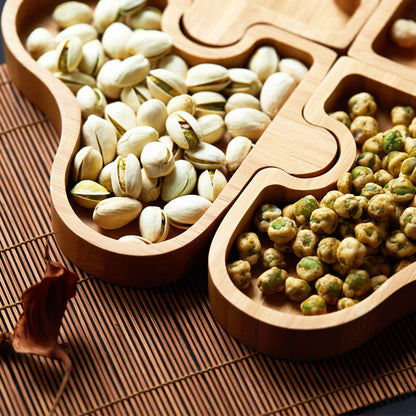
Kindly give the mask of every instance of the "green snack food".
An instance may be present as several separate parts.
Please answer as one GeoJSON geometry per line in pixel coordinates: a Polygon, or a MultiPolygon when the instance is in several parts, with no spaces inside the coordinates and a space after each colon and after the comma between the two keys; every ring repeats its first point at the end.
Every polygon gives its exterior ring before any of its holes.
{"type": "Polygon", "coordinates": [[[292,300],[297,302],[301,302],[311,295],[312,290],[308,282],[300,278],[288,277],[285,282],[285,292],[288,297],[292,300]]]}
{"type": "Polygon", "coordinates": [[[312,315],[318,315],[325,314],[327,311],[326,304],[324,300],[321,296],[315,294],[313,295],[312,295],[306,299],[301,303],[300,308],[303,314],[307,316],[312,315]]]}
{"type": "Polygon", "coordinates": [[[295,202],[294,206],[296,221],[301,224],[308,222],[311,215],[312,211],[318,208],[318,202],[315,197],[311,195],[308,195],[295,202]]]}
{"type": "Polygon", "coordinates": [[[320,278],[316,281],[315,286],[317,294],[321,296],[327,304],[335,305],[342,296],[343,294],[343,281],[336,276],[330,274],[326,274],[320,278]]]}
{"type": "Polygon", "coordinates": [[[267,268],[276,267],[285,267],[286,265],[285,259],[284,257],[284,253],[272,247],[270,247],[262,252],[261,257],[261,262],[263,266],[263,267],[267,268]]]}
{"type": "Polygon", "coordinates": [[[374,291],[380,288],[382,284],[386,282],[388,279],[388,277],[384,275],[378,275],[370,278],[370,286],[372,290],[373,291],[374,291]]]}
{"type": "Polygon", "coordinates": [[[274,204],[262,204],[256,213],[254,219],[254,223],[257,228],[260,232],[267,232],[269,226],[272,221],[282,215],[282,211],[274,204]]]}
{"type": "Polygon", "coordinates": [[[250,263],[244,260],[238,260],[231,263],[227,264],[227,271],[231,279],[235,286],[241,290],[245,290],[249,287],[251,279],[251,268],[250,263]]]}
{"type": "Polygon", "coordinates": [[[365,185],[366,184],[370,182],[375,182],[374,172],[369,167],[361,166],[356,166],[351,170],[352,184],[353,188],[357,194],[358,193],[362,191],[361,190],[365,185]]]}
{"type": "Polygon", "coordinates": [[[317,256],[306,256],[301,259],[297,264],[296,268],[296,272],[300,278],[308,282],[311,282],[317,279],[323,275],[325,271],[324,265],[321,261],[317,256]]]}
{"type": "Polygon", "coordinates": [[[351,269],[358,268],[362,263],[365,256],[367,252],[366,246],[353,237],[345,237],[341,242],[337,250],[337,258],[339,263],[343,266],[351,269]]]}
{"type": "Polygon", "coordinates": [[[336,254],[340,241],[333,237],[326,237],[321,240],[318,245],[317,251],[317,255],[322,262],[329,264],[333,264],[337,262],[337,258],[336,254]]]}
{"type": "Polygon", "coordinates": [[[344,296],[352,298],[358,298],[365,294],[370,288],[370,278],[368,273],[366,270],[354,269],[349,272],[349,273],[346,277],[343,286],[343,292],[344,296]]]}
{"type": "Polygon", "coordinates": [[[364,115],[362,116],[357,116],[351,123],[350,130],[357,144],[361,144],[365,142],[364,141],[378,133],[379,127],[377,120],[371,116],[364,115]]]}
{"type": "Polygon", "coordinates": [[[400,228],[404,232],[406,236],[413,240],[416,240],[416,207],[407,207],[403,212],[399,219],[400,228]]]}
{"type": "Polygon", "coordinates": [[[337,305],[337,309],[340,310],[353,306],[359,302],[359,300],[346,297],[343,297],[338,301],[337,305]]]}
{"type": "Polygon", "coordinates": [[[319,241],[319,237],[313,230],[309,229],[302,229],[298,231],[298,232],[292,244],[292,250],[294,254],[298,257],[310,256],[315,254],[317,245],[319,241]]]}
{"type": "Polygon", "coordinates": [[[335,200],[334,207],[335,212],[342,218],[351,219],[356,219],[361,217],[362,213],[362,209],[359,201],[354,194],[345,194],[335,200]]]}
{"type": "Polygon", "coordinates": [[[382,163],[380,158],[376,153],[367,151],[368,152],[364,152],[359,155],[356,162],[358,166],[361,166],[368,167],[374,172],[375,172],[381,168],[382,163]]]}
{"type": "Polygon", "coordinates": [[[256,264],[260,256],[262,249],[260,241],[256,233],[252,232],[247,232],[239,235],[237,239],[236,246],[239,253],[240,259],[248,261],[252,265],[256,264]]]}
{"type": "Polygon", "coordinates": [[[337,213],[333,210],[326,207],[315,209],[312,213],[310,217],[310,226],[313,231],[318,234],[326,234],[328,235],[334,233],[337,228],[339,220],[337,213]]]}
{"type": "Polygon", "coordinates": [[[272,267],[264,272],[258,277],[257,282],[257,286],[265,295],[274,294],[285,290],[285,282],[288,276],[287,272],[280,268],[276,267],[272,267]]]}
{"type": "Polygon", "coordinates": [[[280,244],[285,244],[290,242],[294,239],[296,235],[298,230],[295,221],[289,218],[285,217],[279,217],[271,222],[267,232],[270,239],[274,242],[280,244]]]}

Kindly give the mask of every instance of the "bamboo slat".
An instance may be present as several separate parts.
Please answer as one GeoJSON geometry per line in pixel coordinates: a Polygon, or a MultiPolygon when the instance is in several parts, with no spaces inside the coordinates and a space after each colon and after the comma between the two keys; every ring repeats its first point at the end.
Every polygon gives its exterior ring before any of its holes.
{"type": "MultiPolygon", "coordinates": [[[[49,215],[49,172],[59,140],[49,121],[19,93],[11,82],[5,66],[0,66],[0,327],[3,332],[12,330],[22,310],[19,298],[22,291],[40,279],[44,269],[44,245],[49,242],[51,256],[79,276],[77,295],[69,304],[60,333],[60,341],[69,343],[73,368],[69,382],[57,407],[57,415],[238,415],[299,415],[314,414],[337,415],[416,391],[416,342],[414,333],[416,314],[411,314],[401,319],[360,348],[335,358],[311,362],[293,362],[274,359],[250,349],[228,335],[214,320],[209,308],[207,290],[207,272],[204,265],[199,273],[172,285],[157,289],[131,289],[109,284],[87,275],[72,265],[59,249],[52,233],[49,215]]],[[[33,356],[0,357],[0,415],[44,415],[51,406],[63,375],[63,368],[59,362],[33,356]]]]}

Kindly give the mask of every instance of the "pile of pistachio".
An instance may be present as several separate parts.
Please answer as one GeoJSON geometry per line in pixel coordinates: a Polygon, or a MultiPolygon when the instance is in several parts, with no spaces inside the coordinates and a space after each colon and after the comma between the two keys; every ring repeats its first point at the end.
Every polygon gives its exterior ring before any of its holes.
{"type": "Polygon", "coordinates": [[[93,209],[93,221],[104,230],[120,228],[138,218],[137,235],[122,237],[124,241],[154,243],[164,240],[168,235],[170,226],[187,228],[198,220],[225,186],[230,176],[239,166],[308,69],[302,62],[291,58],[280,58],[276,50],[270,45],[259,46],[253,52],[244,68],[229,68],[213,63],[201,63],[191,67],[178,55],[171,53],[172,39],[161,30],[162,11],[150,6],[143,0],[100,0],[94,10],[84,3],[73,1],[56,6],[52,16],[60,31],[55,35],[45,28],[36,28],[27,38],[27,49],[37,61],[65,83],[74,93],[81,107],[83,119],[81,146],[73,161],[72,196],[80,206],[93,209]]]}
{"type": "Polygon", "coordinates": [[[391,111],[392,128],[381,132],[376,117],[377,105],[373,97],[365,91],[351,97],[348,102],[348,112],[338,111],[330,114],[349,128],[357,144],[358,156],[352,169],[337,180],[337,190],[331,190],[319,201],[312,195],[306,195],[281,209],[273,203],[263,204],[256,213],[253,221],[257,231],[245,232],[238,236],[235,246],[239,259],[227,264],[229,275],[236,286],[243,291],[252,285],[254,265],[260,274],[256,279],[257,287],[266,295],[284,292],[290,300],[300,303],[300,308],[305,315],[315,315],[352,306],[381,286],[389,277],[414,261],[416,250],[416,125],[415,110],[409,106],[396,106],[391,111]],[[287,264],[296,264],[296,272],[291,275],[287,264]]]}

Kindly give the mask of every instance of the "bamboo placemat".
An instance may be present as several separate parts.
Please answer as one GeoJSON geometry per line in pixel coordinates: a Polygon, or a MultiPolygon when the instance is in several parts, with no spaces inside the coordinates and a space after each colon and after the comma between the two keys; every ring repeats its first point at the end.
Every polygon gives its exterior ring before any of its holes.
{"type": "MultiPolygon", "coordinates": [[[[57,415],[120,415],[329,415],[345,413],[364,406],[416,391],[416,351],[415,340],[416,314],[408,315],[356,350],[338,357],[322,361],[297,363],[277,360],[255,352],[229,336],[213,319],[207,299],[207,272],[204,264],[199,273],[171,286],[152,290],[137,290],[114,286],[88,276],[76,268],[63,256],[55,242],[49,216],[49,173],[59,139],[50,122],[18,92],[3,64],[0,72],[0,331],[11,331],[23,309],[18,299],[23,290],[40,280],[45,266],[43,258],[45,243],[49,241],[51,257],[75,272],[79,278],[77,296],[70,301],[60,332],[60,341],[69,343],[73,367],[70,379],[58,404],[57,415]]],[[[59,362],[34,356],[11,356],[6,359],[0,357],[0,415],[31,415],[47,413],[58,390],[64,370],[59,362]]]]}

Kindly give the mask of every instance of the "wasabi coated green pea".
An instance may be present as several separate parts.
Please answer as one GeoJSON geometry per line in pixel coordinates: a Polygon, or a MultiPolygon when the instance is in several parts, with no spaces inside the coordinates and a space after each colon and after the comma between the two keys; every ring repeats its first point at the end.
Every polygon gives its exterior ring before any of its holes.
{"type": "Polygon", "coordinates": [[[396,209],[396,204],[393,197],[390,193],[386,193],[382,194],[378,194],[370,198],[368,208],[368,213],[370,217],[376,220],[381,222],[390,220],[394,217],[396,209]]]}
{"type": "Polygon", "coordinates": [[[412,137],[416,138],[416,117],[414,118],[413,118],[409,126],[408,127],[410,133],[412,137]]]}
{"type": "Polygon", "coordinates": [[[296,266],[296,272],[299,277],[300,278],[308,282],[311,282],[319,278],[324,274],[325,270],[324,264],[321,261],[318,256],[306,256],[299,261],[296,266]]]}
{"type": "Polygon", "coordinates": [[[390,114],[391,114],[391,119],[394,125],[397,125],[402,124],[408,126],[409,126],[412,120],[415,116],[415,111],[413,107],[409,106],[396,106],[394,107],[393,107],[390,114]]]}
{"type": "Polygon", "coordinates": [[[374,223],[370,222],[361,223],[356,225],[354,229],[355,236],[358,241],[367,246],[371,248],[375,248],[380,246],[383,241],[381,231],[374,223]]]}
{"type": "Polygon", "coordinates": [[[388,277],[384,275],[378,275],[370,278],[370,287],[372,291],[374,291],[380,288],[380,286],[388,280],[388,277]]]}
{"type": "Polygon", "coordinates": [[[317,280],[315,284],[315,288],[317,292],[317,294],[321,296],[327,304],[333,305],[337,304],[338,300],[342,297],[343,293],[343,281],[336,276],[330,274],[326,274],[317,280]]]}
{"type": "Polygon", "coordinates": [[[346,172],[338,179],[337,184],[337,190],[344,194],[348,194],[351,192],[352,188],[352,177],[350,172],[346,172]]]}
{"type": "Polygon", "coordinates": [[[367,212],[368,208],[368,199],[363,196],[359,195],[356,196],[356,197],[359,203],[362,210],[362,216],[367,212]]]}
{"type": "Polygon", "coordinates": [[[251,279],[251,268],[250,263],[244,260],[238,260],[231,263],[227,264],[227,271],[231,279],[235,286],[241,290],[247,289],[249,287],[251,279]]]}
{"type": "Polygon", "coordinates": [[[313,231],[318,234],[324,234],[328,235],[334,233],[336,230],[338,225],[339,219],[338,215],[335,211],[331,209],[326,207],[321,207],[323,208],[318,208],[313,211],[310,218],[310,226],[313,231]]]}
{"type": "Polygon", "coordinates": [[[276,243],[281,244],[285,244],[291,242],[295,237],[298,231],[296,223],[292,219],[285,217],[280,217],[272,221],[268,229],[268,235],[271,240],[276,243]]]}
{"type": "Polygon", "coordinates": [[[359,302],[359,300],[346,297],[342,297],[338,302],[337,305],[337,309],[340,310],[345,309],[349,307],[353,306],[359,302]]]}
{"type": "Polygon", "coordinates": [[[333,237],[326,237],[319,241],[317,251],[317,255],[319,259],[323,262],[327,264],[333,264],[337,262],[337,257],[336,253],[340,242],[339,240],[333,237]]]}
{"type": "Polygon", "coordinates": [[[381,169],[381,160],[379,156],[375,153],[366,151],[360,154],[357,159],[356,164],[359,166],[369,167],[373,172],[375,172],[380,169],[381,169]]]}
{"type": "Polygon", "coordinates": [[[416,251],[416,245],[410,241],[406,235],[401,231],[395,230],[386,238],[385,243],[385,247],[387,254],[391,255],[395,257],[402,258],[407,257],[413,255],[416,251]]]}
{"type": "Polygon", "coordinates": [[[383,149],[386,154],[392,151],[400,151],[404,149],[404,139],[400,132],[396,130],[391,130],[384,134],[382,145],[383,149]]]}
{"type": "Polygon", "coordinates": [[[247,232],[239,235],[236,243],[236,247],[239,253],[240,259],[248,261],[252,265],[256,264],[260,256],[262,249],[260,241],[256,233],[252,232],[247,232]]]}
{"type": "Polygon", "coordinates": [[[367,252],[365,245],[359,242],[356,238],[352,237],[345,237],[341,242],[337,250],[337,258],[339,263],[343,266],[347,268],[354,269],[359,267],[362,263],[365,256],[367,252]]]}
{"type": "Polygon", "coordinates": [[[309,316],[314,315],[318,315],[325,314],[327,311],[325,300],[320,296],[315,294],[309,297],[302,302],[300,306],[301,312],[302,310],[303,315],[309,316]]]}
{"type": "Polygon", "coordinates": [[[355,269],[350,271],[348,275],[347,275],[343,284],[343,293],[345,297],[354,298],[358,298],[367,293],[370,288],[370,279],[369,275],[367,271],[358,269],[355,269]]]}
{"type": "Polygon", "coordinates": [[[377,105],[372,95],[366,92],[362,92],[354,95],[348,100],[348,109],[350,118],[353,119],[358,116],[366,115],[368,116],[372,116],[376,113],[377,109],[377,105]]]}
{"type": "Polygon", "coordinates": [[[380,157],[384,156],[384,151],[382,145],[383,138],[384,136],[382,132],[378,133],[374,136],[368,139],[363,143],[362,148],[362,152],[370,152],[376,154],[380,157]]]}
{"type": "Polygon", "coordinates": [[[263,266],[263,267],[267,268],[276,267],[285,267],[286,265],[284,254],[283,252],[279,251],[272,247],[270,247],[263,251],[261,255],[261,262],[263,266]]]}
{"type": "Polygon", "coordinates": [[[389,259],[383,256],[366,256],[364,259],[362,264],[360,268],[367,271],[370,276],[375,276],[381,274],[390,275],[392,271],[392,267],[389,259]]]}
{"type": "Polygon", "coordinates": [[[379,132],[379,126],[377,121],[374,117],[370,116],[357,116],[351,123],[350,130],[357,144],[363,144],[365,140],[369,139],[379,132]]]}
{"type": "Polygon", "coordinates": [[[369,181],[362,189],[360,195],[363,196],[369,200],[373,196],[379,194],[385,193],[385,191],[382,186],[376,183],[370,182],[369,181]]]}
{"type": "Polygon", "coordinates": [[[351,173],[352,181],[352,186],[356,193],[360,193],[362,188],[368,183],[371,182],[375,182],[374,172],[368,167],[362,166],[357,166],[352,169],[351,173]]]}
{"type": "Polygon", "coordinates": [[[307,281],[299,278],[288,277],[285,282],[285,292],[288,297],[292,300],[297,302],[301,302],[311,295],[312,291],[311,287],[307,281]]]}
{"type": "Polygon", "coordinates": [[[348,274],[350,272],[350,268],[345,267],[343,266],[338,262],[335,263],[331,265],[331,266],[333,274],[342,277],[340,278],[345,278],[348,274]]]}
{"type": "Polygon", "coordinates": [[[403,177],[399,177],[393,179],[387,183],[384,187],[385,190],[392,195],[395,202],[401,204],[411,201],[415,193],[415,188],[411,181],[403,177]]]}
{"type": "Polygon", "coordinates": [[[398,151],[390,151],[392,152],[388,153],[382,161],[382,167],[388,171],[393,177],[397,177],[400,173],[402,164],[409,156],[407,153],[398,151]]]}
{"type": "Polygon", "coordinates": [[[278,251],[284,253],[291,253],[292,251],[292,241],[289,242],[284,244],[282,244],[274,242],[273,247],[278,251]]]}
{"type": "Polygon", "coordinates": [[[342,218],[351,219],[356,219],[361,217],[362,213],[362,209],[359,201],[354,194],[345,194],[335,200],[334,207],[335,212],[342,218]]]}
{"type": "Polygon", "coordinates": [[[332,209],[334,209],[334,204],[336,199],[341,196],[343,195],[343,193],[337,190],[332,190],[334,191],[330,191],[321,199],[320,204],[320,208],[326,207],[332,209]]]}
{"type": "Polygon", "coordinates": [[[292,220],[296,221],[295,210],[294,204],[289,204],[285,206],[282,211],[282,216],[288,218],[292,219],[292,220]]]}
{"type": "Polygon", "coordinates": [[[399,219],[400,229],[404,232],[406,236],[413,240],[416,240],[416,207],[407,207],[403,212],[399,219]]]}
{"type": "Polygon", "coordinates": [[[416,141],[414,137],[406,137],[404,140],[404,151],[410,155],[411,152],[415,149],[416,149],[416,141]]]}
{"type": "Polygon", "coordinates": [[[257,281],[257,285],[260,290],[266,295],[273,294],[284,291],[285,289],[285,282],[288,276],[286,271],[277,267],[272,267],[264,272],[258,277],[257,281]]]}
{"type": "Polygon", "coordinates": [[[292,250],[294,254],[298,257],[310,256],[316,254],[316,248],[318,244],[319,240],[319,236],[313,231],[309,229],[302,229],[298,231],[298,232],[292,244],[292,250]]]}
{"type": "Polygon", "coordinates": [[[337,229],[337,233],[338,233],[340,237],[344,238],[349,237],[353,237],[355,236],[354,232],[354,228],[355,226],[358,222],[358,220],[352,220],[340,217],[339,222],[337,229]]]}
{"type": "Polygon", "coordinates": [[[351,124],[351,122],[350,118],[346,112],[342,111],[336,111],[331,113],[330,112],[329,116],[344,124],[346,127],[350,128],[351,124]]]}
{"type": "Polygon", "coordinates": [[[406,159],[402,163],[401,167],[400,176],[404,177],[414,183],[416,182],[416,157],[410,157],[406,159]]]}
{"type": "Polygon", "coordinates": [[[267,232],[269,226],[272,221],[282,215],[282,211],[276,205],[272,204],[262,204],[256,213],[254,219],[254,223],[257,228],[260,232],[267,232]]]}
{"type": "Polygon", "coordinates": [[[376,184],[377,184],[382,187],[384,187],[390,180],[394,178],[394,176],[390,173],[384,169],[381,169],[374,173],[374,175],[376,184]]]}
{"type": "Polygon", "coordinates": [[[311,214],[313,210],[315,210],[319,206],[318,202],[315,197],[311,195],[308,195],[295,202],[294,206],[296,221],[301,224],[308,222],[311,214]]]}

